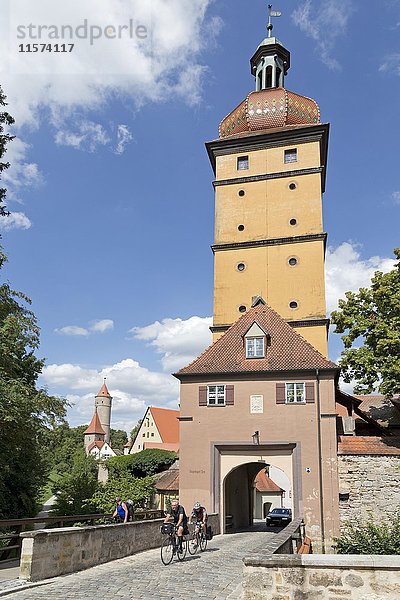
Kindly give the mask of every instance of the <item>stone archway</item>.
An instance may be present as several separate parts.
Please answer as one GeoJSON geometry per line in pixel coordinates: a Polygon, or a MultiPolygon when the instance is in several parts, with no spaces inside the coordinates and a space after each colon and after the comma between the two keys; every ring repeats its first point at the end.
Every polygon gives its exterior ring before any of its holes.
{"type": "Polygon", "coordinates": [[[225,526],[227,532],[247,528],[253,526],[254,500],[254,481],[256,476],[259,472],[261,466],[260,462],[253,462],[244,464],[232,469],[226,476],[223,483],[224,493],[224,500],[225,526]]]}

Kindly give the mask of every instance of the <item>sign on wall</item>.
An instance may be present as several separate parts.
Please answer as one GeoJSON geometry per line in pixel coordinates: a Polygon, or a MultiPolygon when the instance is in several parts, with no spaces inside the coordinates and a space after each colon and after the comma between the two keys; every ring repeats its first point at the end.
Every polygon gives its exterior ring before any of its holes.
{"type": "Polygon", "coordinates": [[[250,413],[255,414],[259,413],[263,413],[263,395],[253,395],[251,396],[250,397],[250,413]]]}

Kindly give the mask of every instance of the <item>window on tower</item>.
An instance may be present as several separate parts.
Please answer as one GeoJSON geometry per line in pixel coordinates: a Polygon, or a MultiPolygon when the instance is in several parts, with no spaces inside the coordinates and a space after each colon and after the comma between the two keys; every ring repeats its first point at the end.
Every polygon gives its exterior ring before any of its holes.
{"type": "Polygon", "coordinates": [[[295,148],[295,149],[284,150],[284,164],[297,162],[297,149],[295,148]]]}
{"type": "Polygon", "coordinates": [[[305,383],[285,383],[285,397],[286,403],[290,404],[295,403],[305,403],[305,383]]]}
{"type": "Polygon", "coordinates": [[[237,170],[248,170],[249,168],[249,160],[248,156],[241,156],[243,157],[238,157],[237,162],[237,170]]]}

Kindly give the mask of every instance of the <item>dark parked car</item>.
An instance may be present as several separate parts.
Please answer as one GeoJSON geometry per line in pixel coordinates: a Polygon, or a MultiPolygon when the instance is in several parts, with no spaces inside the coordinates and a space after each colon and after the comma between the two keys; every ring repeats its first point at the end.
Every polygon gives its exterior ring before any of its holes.
{"type": "Polygon", "coordinates": [[[292,518],[292,513],[291,509],[285,508],[275,508],[270,512],[269,512],[266,518],[266,525],[269,526],[273,525],[280,526],[284,526],[291,522],[292,518]]]}

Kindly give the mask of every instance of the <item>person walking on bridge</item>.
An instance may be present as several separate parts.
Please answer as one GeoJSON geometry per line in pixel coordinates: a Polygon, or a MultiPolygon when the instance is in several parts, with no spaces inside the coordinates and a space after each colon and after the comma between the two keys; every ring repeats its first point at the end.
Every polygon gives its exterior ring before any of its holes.
{"type": "Polygon", "coordinates": [[[128,509],[125,503],[123,502],[122,502],[121,498],[116,498],[116,502],[117,506],[113,514],[113,518],[119,518],[121,522],[126,523],[128,519],[128,509]]]}

